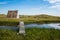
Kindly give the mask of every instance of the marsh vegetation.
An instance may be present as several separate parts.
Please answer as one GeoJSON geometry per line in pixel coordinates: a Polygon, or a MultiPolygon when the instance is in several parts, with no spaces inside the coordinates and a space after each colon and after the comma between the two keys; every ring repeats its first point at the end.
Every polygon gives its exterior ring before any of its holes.
{"type": "Polygon", "coordinates": [[[17,35],[17,33],[18,31],[11,30],[1,29],[0,30],[0,40],[60,40],[60,30],[51,29],[41,28],[29,28],[27,29],[26,30],[26,36],[21,35],[17,35]]]}
{"type": "Polygon", "coordinates": [[[16,25],[14,26],[18,25],[20,20],[22,20],[26,23],[24,24],[36,23],[42,24],[43,23],[60,23],[60,17],[47,15],[43,14],[41,15],[29,16],[25,15],[24,17],[24,15],[20,15],[20,18],[19,19],[13,18],[7,18],[6,15],[2,14],[1,16],[0,14],[0,25],[3,25],[12,26],[16,25]]]}

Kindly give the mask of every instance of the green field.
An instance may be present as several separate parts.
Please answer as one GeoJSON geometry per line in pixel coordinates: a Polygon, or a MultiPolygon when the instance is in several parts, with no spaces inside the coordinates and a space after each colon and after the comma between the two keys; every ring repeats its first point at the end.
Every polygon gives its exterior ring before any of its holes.
{"type": "MultiPolygon", "coordinates": [[[[4,29],[0,29],[0,40],[60,40],[60,30],[56,29],[51,28],[53,29],[49,28],[51,29],[47,28],[49,29],[45,28],[26,28],[26,36],[21,35],[17,35],[18,31],[19,30],[12,30],[4,29]]],[[[4,26],[17,26],[18,25],[20,20],[22,20],[26,23],[24,24],[35,23],[60,23],[60,17],[53,16],[47,15],[42,15],[30,16],[26,16],[28,15],[24,16],[22,15],[21,17],[21,14],[19,19],[13,18],[7,18],[6,15],[0,15],[0,27],[1,25],[4,26]]]]}
{"type": "Polygon", "coordinates": [[[19,19],[13,18],[7,18],[6,15],[0,14],[0,25],[1,25],[5,26],[3,25],[11,26],[17,26],[18,25],[20,20],[22,20],[26,23],[24,24],[36,23],[42,23],[40,24],[45,23],[60,23],[60,17],[55,16],[45,15],[46,14],[32,16],[24,15],[20,15],[20,18],[19,19]]]}
{"type": "Polygon", "coordinates": [[[0,40],[60,40],[60,30],[52,29],[39,28],[33,28],[29,29],[30,28],[26,29],[26,36],[21,35],[17,35],[17,31],[12,30],[0,29],[0,40]]]}

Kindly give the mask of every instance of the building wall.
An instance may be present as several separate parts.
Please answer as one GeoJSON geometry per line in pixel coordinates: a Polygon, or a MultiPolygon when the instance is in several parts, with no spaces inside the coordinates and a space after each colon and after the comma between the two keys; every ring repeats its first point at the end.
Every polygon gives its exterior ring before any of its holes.
{"type": "Polygon", "coordinates": [[[8,11],[7,17],[10,18],[17,18],[18,12],[17,10],[13,11],[8,11]]]}

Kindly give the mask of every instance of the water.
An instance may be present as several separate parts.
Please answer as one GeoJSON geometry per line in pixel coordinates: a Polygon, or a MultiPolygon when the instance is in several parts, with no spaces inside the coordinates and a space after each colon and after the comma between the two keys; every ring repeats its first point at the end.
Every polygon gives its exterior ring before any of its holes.
{"type": "Polygon", "coordinates": [[[29,24],[24,26],[27,28],[35,28],[33,27],[40,28],[49,28],[60,29],[60,25],[59,27],[60,23],[52,23],[50,24],[29,24]]]}
{"type": "Polygon", "coordinates": [[[0,29],[9,29],[14,30],[18,30],[20,28],[13,26],[0,26],[0,29]]]}
{"type": "MultiPolygon", "coordinates": [[[[29,24],[25,25],[25,28],[35,28],[33,27],[38,28],[49,28],[60,29],[60,25],[59,27],[60,23],[52,23],[50,24],[29,24]]],[[[17,30],[19,29],[19,27],[13,26],[0,26],[0,29],[6,29],[17,30]]]]}

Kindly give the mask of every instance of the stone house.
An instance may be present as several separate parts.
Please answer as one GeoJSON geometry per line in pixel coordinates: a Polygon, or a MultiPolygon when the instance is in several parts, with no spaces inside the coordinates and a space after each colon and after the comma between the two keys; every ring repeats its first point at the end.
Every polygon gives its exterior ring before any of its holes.
{"type": "Polygon", "coordinates": [[[7,16],[9,18],[19,18],[18,11],[16,10],[9,10],[7,16]]]}

